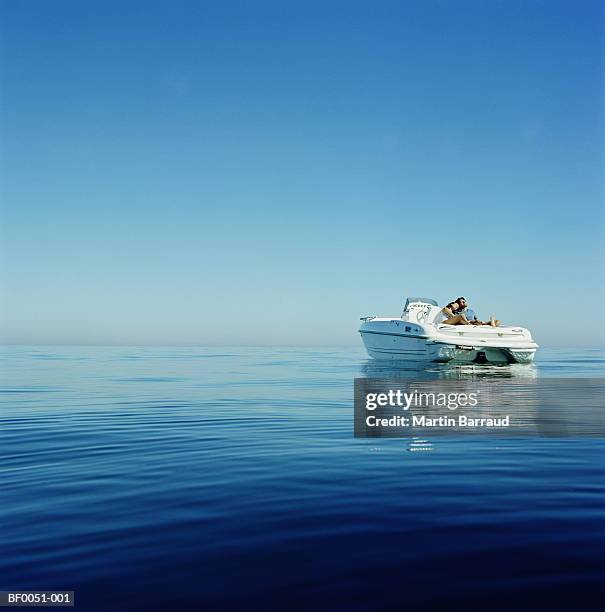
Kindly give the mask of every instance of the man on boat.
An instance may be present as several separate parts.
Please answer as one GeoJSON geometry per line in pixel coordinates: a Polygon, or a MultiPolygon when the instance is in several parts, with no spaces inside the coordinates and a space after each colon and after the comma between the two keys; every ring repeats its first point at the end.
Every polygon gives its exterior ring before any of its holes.
{"type": "Polygon", "coordinates": [[[477,318],[474,311],[468,308],[466,300],[463,296],[456,299],[456,302],[459,306],[459,310],[458,308],[457,314],[464,314],[469,323],[474,324],[482,324],[477,318]]]}

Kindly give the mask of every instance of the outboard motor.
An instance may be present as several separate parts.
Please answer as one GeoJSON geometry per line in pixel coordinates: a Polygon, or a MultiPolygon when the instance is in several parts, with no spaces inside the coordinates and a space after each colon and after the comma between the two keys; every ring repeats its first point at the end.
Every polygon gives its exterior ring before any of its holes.
{"type": "Polygon", "coordinates": [[[480,364],[485,364],[489,363],[487,359],[486,355],[484,351],[478,351],[477,354],[476,358],[474,360],[475,363],[480,364]]]}

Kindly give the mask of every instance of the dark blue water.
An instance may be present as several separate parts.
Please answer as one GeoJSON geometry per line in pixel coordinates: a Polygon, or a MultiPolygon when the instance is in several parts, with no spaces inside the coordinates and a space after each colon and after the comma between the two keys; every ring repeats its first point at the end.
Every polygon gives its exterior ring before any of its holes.
{"type": "Polygon", "coordinates": [[[351,437],[354,376],[491,377],[603,376],[604,353],[590,350],[541,351],[536,367],[432,367],[406,371],[368,361],[361,349],[4,347],[1,352],[0,507],[0,589],[75,589],[77,608],[84,610],[160,610],[217,607],[232,609],[374,609],[581,610],[602,609],[605,569],[605,444],[600,439],[438,439],[429,451],[417,452],[408,440],[362,440],[351,437]]]}

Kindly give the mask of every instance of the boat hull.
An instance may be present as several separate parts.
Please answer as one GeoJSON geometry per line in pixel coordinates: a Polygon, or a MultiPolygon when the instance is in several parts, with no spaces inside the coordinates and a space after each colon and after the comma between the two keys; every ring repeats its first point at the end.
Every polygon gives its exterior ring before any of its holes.
{"type": "Polygon", "coordinates": [[[387,338],[377,342],[372,338],[362,334],[365,347],[370,357],[381,360],[388,360],[445,363],[488,363],[495,364],[528,363],[533,362],[536,350],[532,348],[517,350],[493,347],[463,347],[445,344],[436,345],[420,340],[402,340],[398,338],[394,338],[391,344],[387,338]]]}

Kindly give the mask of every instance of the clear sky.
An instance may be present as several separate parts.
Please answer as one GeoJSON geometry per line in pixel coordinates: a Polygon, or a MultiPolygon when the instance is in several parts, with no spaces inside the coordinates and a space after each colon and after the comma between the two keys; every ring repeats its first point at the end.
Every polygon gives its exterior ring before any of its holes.
{"type": "Polygon", "coordinates": [[[604,4],[589,0],[305,1],[25,1],[0,0],[0,239],[1,341],[13,343],[223,344],[358,344],[358,316],[372,314],[399,315],[406,295],[424,295],[444,302],[464,294],[482,318],[494,313],[506,322],[527,325],[543,345],[597,345],[602,342],[604,253],[604,4]]]}

